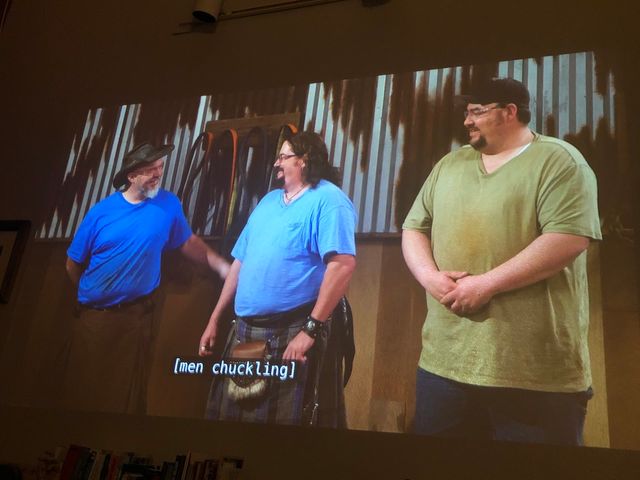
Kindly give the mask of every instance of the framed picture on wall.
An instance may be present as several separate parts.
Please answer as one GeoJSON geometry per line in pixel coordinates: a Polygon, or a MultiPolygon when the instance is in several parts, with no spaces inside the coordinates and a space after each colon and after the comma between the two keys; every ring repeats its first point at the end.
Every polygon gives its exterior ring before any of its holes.
{"type": "Polygon", "coordinates": [[[9,10],[11,6],[11,1],[13,0],[0,0],[0,31],[2,31],[4,27],[9,10]]]}
{"type": "Polygon", "coordinates": [[[4,303],[8,303],[13,284],[18,272],[20,262],[27,240],[30,229],[30,222],[25,220],[13,220],[9,221],[0,221],[0,302],[4,303]]]}

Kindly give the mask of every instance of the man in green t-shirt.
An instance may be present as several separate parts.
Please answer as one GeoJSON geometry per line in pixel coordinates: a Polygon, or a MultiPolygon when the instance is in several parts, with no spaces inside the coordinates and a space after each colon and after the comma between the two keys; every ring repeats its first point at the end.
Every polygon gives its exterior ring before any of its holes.
{"type": "Polygon", "coordinates": [[[469,133],[469,144],[448,154],[431,171],[403,224],[402,246],[404,257],[413,275],[426,290],[428,313],[422,332],[422,349],[417,376],[415,428],[418,433],[561,444],[581,444],[586,405],[592,394],[587,338],[589,313],[586,262],[586,250],[591,239],[601,239],[597,206],[595,176],[580,152],[568,143],[532,132],[527,126],[530,119],[529,93],[523,84],[510,78],[488,80],[467,97],[464,124],[469,133]]]}

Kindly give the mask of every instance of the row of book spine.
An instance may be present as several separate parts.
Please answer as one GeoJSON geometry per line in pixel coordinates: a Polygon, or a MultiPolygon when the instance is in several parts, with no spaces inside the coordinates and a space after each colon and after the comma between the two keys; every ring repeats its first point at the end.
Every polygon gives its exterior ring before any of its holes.
{"type": "Polygon", "coordinates": [[[151,457],[138,456],[132,452],[115,452],[103,450],[95,450],[85,446],[71,445],[67,449],[59,471],[59,480],[234,480],[239,479],[243,463],[243,459],[226,457],[221,459],[213,458],[210,454],[195,453],[177,454],[174,461],[165,461],[160,464],[153,464],[151,457]]]}

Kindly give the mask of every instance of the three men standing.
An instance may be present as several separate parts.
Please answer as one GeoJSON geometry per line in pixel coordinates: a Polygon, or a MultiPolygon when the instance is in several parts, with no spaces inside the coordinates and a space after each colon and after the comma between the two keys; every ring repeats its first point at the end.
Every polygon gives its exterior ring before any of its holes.
{"type": "MultiPolygon", "coordinates": [[[[529,92],[514,79],[494,79],[481,85],[466,99],[465,122],[470,144],[445,156],[432,170],[404,222],[402,248],[408,267],[427,292],[428,313],[422,332],[423,346],[418,369],[415,426],[418,433],[551,443],[581,444],[587,402],[592,394],[587,338],[589,310],[585,251],[590,241],[600,239],[595,176],[580,153],[566,142],[530,131],[529,92]]],[[[331,327],[330,316],[346,290],[355,267],[355,212],[349,199],[341,191],[324,142],[317,134],[304,132],[284,143],[274,166],[282,187],[267,194],[255,209],[231,253],[235,259],[199,344],[199,355],[211,355],[223,310],[235,300],[236,321],[229,347],[258,341],[267,342],[270,358],[318,364],[319,349],[314,347],[331,327]]],[[[91,209],[68,251],[67,272],[79,285],[80,316],[75,330],[73,364],[85,379],[74,395],[100,397],[100,410],[143,411],[151,317],[148,297],[158,285],[161,252],[166,248],[179,248],[187,255],[226,276],[226,263],[191,233],[176,197],[157,188],[169,147],[143,145],[128,154],[113,186],[128,185],[91,209]],[[108,377],[110,371],[127,372],[125,376],[108,377]]],[[[251,401],[239,400],[229,378],[213,384],[206,412],[209,418],[301,424],[313,382],[312,369],[305,369],[296,381],[274,382],[251,401]]],[[[341,377],[336,371],[332,400],[321,425],[345,426],[341,377]]]]}
{"type": "Polygon", "coordinates": [[[410,270],[427,292],[428,315],[422,331],[423,345],[418,368],[415,428],[418,433],[551,443],[581,444],[587,402],[592,394],[587,339],[589,310],[585,251],[590,241],[601,239],[596,197],[596,182],[594,174],[578,150],[566,142],[532,132],[527,126],[530,118],[529,93],[522,83],[507,78],[488,81],[466,99],[465,126],[469,133],[469,144],[445,156],[434,168],[417,197],[403,225],[403,253],[410,270]]]}

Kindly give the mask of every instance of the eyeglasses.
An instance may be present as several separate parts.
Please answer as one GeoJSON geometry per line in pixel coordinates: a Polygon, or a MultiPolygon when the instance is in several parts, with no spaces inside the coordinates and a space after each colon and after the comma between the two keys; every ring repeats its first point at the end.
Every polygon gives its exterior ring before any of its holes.
{"type": "Polygon", "coordinates": [[[295,154],[289,154],[281,153],[276,156],[276,161],[280,161],[281,162],[290,158],[298,156],[295,154]]]}
{"type": "Polygon", "coordinates": [[[478,107],[468,110],[464,110],[463,114],[465,121],[469,117],[477,118],[482,116],[494,109],[505,108],[499,105],[488,107],[478,107]]]}

